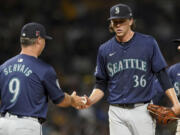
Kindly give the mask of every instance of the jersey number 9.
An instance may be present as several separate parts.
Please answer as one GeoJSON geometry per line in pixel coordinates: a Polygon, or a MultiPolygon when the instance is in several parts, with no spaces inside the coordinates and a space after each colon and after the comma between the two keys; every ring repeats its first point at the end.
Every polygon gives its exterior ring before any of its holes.
{"type": "Polygon", "coordinates": [[[13,93],[13,96],[11,100],[10,101],[12,104],[15,100],[16,101],[17,98],[19,94],[20,86],[20,80],[17,78],[12,78],[9,82],[9,91],[12,95],[13,93]]]}

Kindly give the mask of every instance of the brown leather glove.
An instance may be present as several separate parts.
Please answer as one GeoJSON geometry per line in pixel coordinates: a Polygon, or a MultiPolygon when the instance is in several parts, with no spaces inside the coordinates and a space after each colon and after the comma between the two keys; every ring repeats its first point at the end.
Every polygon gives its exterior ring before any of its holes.
{"type": "Polygon", "coordinates": [[[176,115],[171,108],[166,107],[152,104],[149,104],[147,108],[150,113],[151,114],[153,118],[155,118],[158,124],[162,124],[165,125],[169,123],[173,122],[179,119],[176,115]]]}

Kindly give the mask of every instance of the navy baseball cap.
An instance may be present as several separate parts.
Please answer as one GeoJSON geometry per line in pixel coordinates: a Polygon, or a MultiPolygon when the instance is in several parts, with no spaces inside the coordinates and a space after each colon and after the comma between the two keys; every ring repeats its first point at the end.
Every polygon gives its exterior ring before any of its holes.
{"type": "Polygon", "coordinates": [[[120,18],[124,19],[128,18],[132,18],[133,16],[131,8],[127,5],[125,4],[116,4],[118,5],[114,5],[114,6],[110,8],[110,18],[109,16],[108,20],[117,19],[122,19],[120,18]]]}
{"type": "Polygon", "coordinates": [[[172,42],[180,44],[180,39],[175,39],[173,40],[172,41],[172,42]]]}
{"type": "Polygon", "coordinates": [[[33,22],[32,23],[28,23],[23,26],[21,30],[21,37],[36,38],[40,36],[41,37],[45,39],[47,39],[51,40],[53,38],[51,37],[47,35],[46,36],[46,31],[45,27],[41,24],[33,22]]]}

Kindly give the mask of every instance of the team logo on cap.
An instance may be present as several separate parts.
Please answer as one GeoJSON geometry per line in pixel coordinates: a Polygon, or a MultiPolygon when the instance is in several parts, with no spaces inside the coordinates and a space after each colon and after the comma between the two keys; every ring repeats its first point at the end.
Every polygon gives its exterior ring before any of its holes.
{"type": "Polygon", "coordinates": [[[115,10],[115,14],[119,14],[120,12],[120,11],[119,7],[116,7],[115,10]]]}
{"type": "Polygon", "coordinates": [[[40,36],[40,31],[36,31],[36,37],[40,36]]]}

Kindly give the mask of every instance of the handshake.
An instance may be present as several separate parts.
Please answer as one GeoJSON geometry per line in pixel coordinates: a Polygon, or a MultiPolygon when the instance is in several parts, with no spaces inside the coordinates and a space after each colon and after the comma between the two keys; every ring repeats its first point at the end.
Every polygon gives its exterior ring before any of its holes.
{"type": "Polygon", "coordinates": [[[80,96],[76,95],[76,94],[75,90],[71,95],[71,106],[72,106],[77,109],[85,109],[90,107],[91,105],[90,99],[85,95],[86,96],[80,96]]]}

